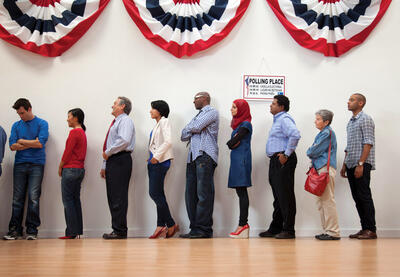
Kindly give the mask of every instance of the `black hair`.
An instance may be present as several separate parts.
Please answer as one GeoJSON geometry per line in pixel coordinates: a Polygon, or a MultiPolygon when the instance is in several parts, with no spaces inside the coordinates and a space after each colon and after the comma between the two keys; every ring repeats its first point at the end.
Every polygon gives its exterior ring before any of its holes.
{"type": "Polygon", "coordinates": [[[31,104],[28,99],[24,98],[19,98],[14,104],[12,107],[13,108],[16,110],[17,110],[21,107],[24,107],[25,110],[28,111],[30,107],[31,108],[32,108],[31,104]]]}
{"type": "Polygon", "coordinates": [[[168,104],[165,101],[161,100],[157,100],[150,103],[152,108],[157,110],[160,114],[160,115],[165,117],[168,118],[169,112],[170,112],[168,104]]]}
{"type": "Polygon", "coordinates": [[[366,98],[363,94],[359,93],[354,93],[353,96],[354,94],[357,98],[357,100],[363,102],[363,103],[362,107],[364,107],[366,103],[366,98]]]}
{"type": "Polygon", "coordinates": [[[284,106],[284,109],[287,113],[289,110],[290,106],[290,102],[288,98],[289,97],[287,97],[283,95],[276,95],[275,94],[274,99],[276,99],[279,106],[284,106]]]}
{"type": "Polygon", "coordinates": [[[81,126],[84,131],[86,131],[86,126],[84,124],[84,118],[85,116],[83,111],[79,108],[75,108],[68,111],[68,113],[71,113],[74,118],[75,116],[78,120],[78,122],[81,126]]]}

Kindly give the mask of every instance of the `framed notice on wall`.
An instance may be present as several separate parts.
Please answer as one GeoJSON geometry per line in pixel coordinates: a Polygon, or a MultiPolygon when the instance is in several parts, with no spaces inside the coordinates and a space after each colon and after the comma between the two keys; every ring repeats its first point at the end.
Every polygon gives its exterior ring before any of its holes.
{"type": "Polygon", "coordinates": [[[275,95],[285,95],[285,83],[286,79],[285,76],[256,75],[244,75],[242,83],[243,89],[243,99],[247,100],[262,101],[272,101],[275,95]]]}

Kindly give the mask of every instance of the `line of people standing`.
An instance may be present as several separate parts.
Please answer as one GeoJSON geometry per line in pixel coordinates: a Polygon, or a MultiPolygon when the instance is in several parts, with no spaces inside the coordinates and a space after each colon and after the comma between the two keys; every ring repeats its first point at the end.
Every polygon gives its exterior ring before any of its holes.
{"type": "MultiPolygon", "coordinates": [[[[217,110],[210,105],[211,97],[207,92],[200,92],[195,95],[193,103],[199,112],[182,130],[181,141],[187,142],[188,152],[186,175],[185,204],[190,223],[188,233],[179,235],[183,238],[209,238],[213,237],[214,174],[218,160],[218,145],[219,115],[217,110]]],[[[28,203],[26,221],[26,240],[36,240],[40,224],[39,203],[45,160],[45,147],[48,137],[48,123],[34,115],[29,100],[21,98],[16,101],[13,107],[22,119],[13,124],[9,141],[11,150],[15,152],[12,216],[9,225],[9,231],[3,238],[9,240],[21,238],[23,234],[22,220],[26,193],[28,191],[28,203]]],[[[277,95],[270,106],[273,122],[266,145],[266,153],[269,158],[269,181],[274,196],[272,222],[267,230],[261,233],[259,237],[273,237],[279,239],[295,239],[295,227],[296,203],[294,191],[294,174],[297,163],[296,148],[301,135],[289,113],[289,99],[282,95],[277,95]]],[[[135,127],[129,115],[133,106],[127,97],[118,97],[112,107],[112,114],[115,118],[111,123],[103,145],[103,165],[99,175],[106,180],[107,197],[112,221],[112,232],[103,234],[104,239],[127,239],[127,222],[128,192],[132,169],[132,154],[135,144],[135,127]]],[[[370,171],[375,169],[375,145],[373,120],[362,111],[367,99],[359,93],[351,95],[347,108],[354,113],[347,126],[347,138],[346,155],[340,175],[348,178],[352,194],[360,217],[362,229],[349,238],[376,239],[375,211],[370,188],[370,171]]],[[[179,226],[172,218],[164,192],[164,180],[173,159],[170,124],[168,120],[169,106],[164,100],[151,102],[150,116],[157,122],[150,134],[148,163],[149,193],[157,208],[157,226],[150,238],[172,238],[179,230],[179,226]]],[[[65,216],[67,228],[62,239],[74,239],[83,234],[82,210],[80,200],[81,184],[85,174],[84,164],[87,147],[83,111],[78,108],[69,111],[67,121],[71,129],[59,167],[65,216]]],[[[233,238],[248,238],[250,227],[248,223],[249,198],[247,190],[252,184],[251,180],[252,160],[251,155],[252,119],[248,102],[239,98],[232,103],[231,139],[226,143],[231,152],[228,187],[235,189],[239,199],[240,214],[238,227],[228,235],[233,238]]],[[[336,156],[337,146],[336,137],[330,126],[334,114],[327,110],[321,110],[316,113],[315,126],[321,131],[306,153],[319,173],[327,171],[327,160],[330,155],[330,180],[324,193],[317,201],[324,232],[314,237],[321,240],[340,240],[340,234],[334,196],[334,179],[337,167],[336,156]]],[[[4,155],[5,133],[0,127],[0,158],[4,155]]]]}

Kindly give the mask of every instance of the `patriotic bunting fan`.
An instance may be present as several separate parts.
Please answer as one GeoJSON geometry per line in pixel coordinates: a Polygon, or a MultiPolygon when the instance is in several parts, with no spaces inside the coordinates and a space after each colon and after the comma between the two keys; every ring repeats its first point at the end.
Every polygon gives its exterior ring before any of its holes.
{"type": "Polygon", "coordinates": [[[322,53],[326,56],[334,56],[338,57],[364,41],[379,22],[382,17],[385,13],[392,0],[266,0],[279,20],[294,39],[302,46],[322,53]]]}
{"type": "Polygon", "coordinates": [[[123,0],[123,1],[128,12],[145,37],[155,44],[179,58],[185,55],[190,56],[198,52],[208,48],[226,37],[240,19],[245,12],[251,0],[123,0]]]}
{"type": "Polygon", "coordinates": [[[90,27],[108,4],[110,0],[4,0],[0,7],[0,38],[10,43],[19,47],[44,56],[52,57],[59,56],[73,45],[78,40],[79,40],[90,27]]]}

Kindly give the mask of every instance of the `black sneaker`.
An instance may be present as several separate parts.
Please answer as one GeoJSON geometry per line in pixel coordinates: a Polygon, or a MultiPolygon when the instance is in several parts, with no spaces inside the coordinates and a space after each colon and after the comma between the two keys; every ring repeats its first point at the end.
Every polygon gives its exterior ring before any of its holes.
{"type": "Polygon", "coordinates": [[[319,240],[340,240],[340,237],[337,237],[331,236],[328,234],[319,234],[321,235],[316,235],[315,238],[319,240]]]}
{"type": "Polygon", "coordinates": [[[19,233],[15,230],[10,230],[4,237],[3,235],[3,239],[6,240],[15,240],[20,239],[22,238],[22,234],[19,233]]]}

